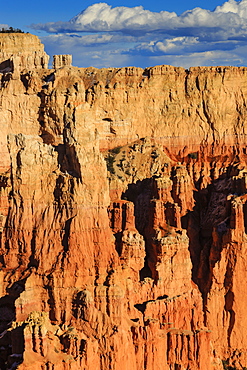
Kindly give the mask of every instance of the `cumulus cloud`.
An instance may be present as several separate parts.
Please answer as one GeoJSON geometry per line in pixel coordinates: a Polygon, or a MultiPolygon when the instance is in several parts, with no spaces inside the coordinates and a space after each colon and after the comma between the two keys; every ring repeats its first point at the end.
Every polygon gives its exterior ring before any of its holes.
{"type": "Polygon", "coordinates": [[[166,23],[168,27],[173,24],[178,17],[175,12],[169,13],[171,12],[163,11],[157,13],[146,10],[141,6],[131,8],[122,6],[113,8],[109,5],[105,3],[97,3],[90,6],[77,15],[68,22],[51,22],[43,24],[33,24],[31,28],[42,30],[49,32],[68,32],[72,31],[83,32],[112,32],[119,31],[134,34],[139,31],[146,32],[157,30],[162,25],[166,23]]]}
{"type": "Polygon", "coordinates": [[[32,25],[32,28],[46,31],[50,33],[63,32],[120,32],[130,34],[154,32],[173,34],[176,32],[183,35],[187,32],[197,32],[197,36],[203,35],[205,31],[215,33],[216,30],[225,30],[225,37],[236,34],[241,30],[241,32],[247,32],[246,24],[247,16],[247,0],[243,0],[239,2],[232,0],[229,1],[218,7],[213,11],[206,10],[198,7],[191,10],[186,11],[179,16],[174,12],[163,11],[159,12],[153,12],[146,10],[141,6],[131,8],[122,6],[114,8],[105,3],[97,3],[90,6],[86,9],[67,22],[54,22],[32,25]]]}
{"type": "Polygon", "coordinates": [[[218,13],[227,13],[232,12],[230,13],[238,14],[240,17],[247,18],[247,2],[246,0],[238,1],[233,0],[229,0],[229,1],[224,3],[223,5],[219,6],[216,7],[215,11],[216,15],[218,13]]]}
{"type": "Polygon", "coordinates": [[[71,52],[77,57],[81,55],[84,62],[77,63],[81,66],[90,55],[90,60],[98,60],[98,65],[103,60],[107,64],[107,54],[109,62],[113,62],[114,67],[118,61],[122,65],[123,63],[139,65],[143,67],[152,61],[159,59],[159,63],[176,62],[187,63],[190,59],[206,65],[211,59],[211,64],[218,63],[223,64],[246,64],[247,54],[244,50],[247,43],[247,0],[236,1],[229,0],[212,11],[198,7],[184,12],[180,15],[169,11],[153,12],[145,9],[141,6],[133,7],[113,7],[105,3],[97,3],[90,6],[67,22],[54,22],[32,25],[33,29],[42,30],[51,34],[43,39],[47,49],[59,50],[65,53],[71,52]]]}

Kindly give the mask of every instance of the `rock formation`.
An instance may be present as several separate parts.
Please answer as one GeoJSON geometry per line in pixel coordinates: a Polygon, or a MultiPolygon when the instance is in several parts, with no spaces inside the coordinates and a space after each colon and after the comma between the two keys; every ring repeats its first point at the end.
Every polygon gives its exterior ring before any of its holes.
{"type": "Polygon", "coordinates": [[[53,58],[53,68],[56,69],[66,66],[71,66],[72,64],[72,55],[67,54],[65,55],[54,55],[53,58]]]}
{"type": "Polygon", "coordinates": [[[31,70],[35,68],[48,68],[48,63],[49,57],[44,51],[44,45],[42,44],[37,36],[31,34],[19,33],[0,33],[0,73],[9,72],[15,72],[17,76],[24,69],[31,70]]]}
{"type": "MultiPolygon", "coordinates": [[[[246,124],[247,68],[223,67],[199,67],[186,70],[169,66],[158,66],[143,70],[139,68],[101,69],[64,66],[49,70],[45,64],[33,62],[27,68],[1,69],[0,112],[1,135],[0,144],[0,369],[109,370],[169,370],[173,369],[206,370],[243,369],[247,367],[247,346],[245,313],[247,302],[245,287],[247,279],[247,179],[246,124]]],[[[1,65],[12,55],[27,52],[2,46],[1,65]]],[[[22,34],[26,40],[35,40],[35,36],[22,34]]],[[[13,35],[13,45],[18,45],[18,35],[13,35]]]]}

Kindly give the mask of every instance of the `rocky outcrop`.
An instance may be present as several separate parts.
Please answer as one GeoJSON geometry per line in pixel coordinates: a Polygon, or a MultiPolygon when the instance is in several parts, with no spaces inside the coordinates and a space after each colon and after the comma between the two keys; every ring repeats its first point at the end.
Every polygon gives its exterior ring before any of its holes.
{"type": "Polygon", "coordinates": [[[15,72],[17,76],[23,69],[31,70],[35,68],[48,68],[48,63],[49,57],[44,51],[44,46],[41,42],[37,36],[27,33],[0,33],[0,73],[7,72],[15,72]]]}
{"type": "Polygon", "coordinates": [[[67,54],[65,55],[54,55],[53,58],[53,68],[56,69],[67,66],[71,66],[72,64],[72,55],[67,54]]]}
{"type": "Polygon", "coordinates": [[[245,314],[246,246],[247,237],[246,178],[247,173],[245,135],[246,107],[246,68],[221,67],[184,69],[167,66],[159,66],[143,70],[139,68],[107,69],[65,67],[54,70],[35,68],[28,70],[1,73],[0,108],[1,137],[0,196],[0,367],[4,369],[56,369],[140,370],[173,369],[207,370],[242,369],[247,367],[247,351],[245,314]]]}

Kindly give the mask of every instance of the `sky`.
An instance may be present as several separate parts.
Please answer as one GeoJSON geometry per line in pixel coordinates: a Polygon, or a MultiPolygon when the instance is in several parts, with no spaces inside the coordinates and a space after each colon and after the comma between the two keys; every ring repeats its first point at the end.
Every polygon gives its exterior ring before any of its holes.
{"type": "Polygon", "coordinates": [[[5,1],[1,4],[0,17],[0,27],[11,26],[38,35],[41,39],[45,46],[45,50],[49,55],[60,54],[73,54],[73,66],[84,67],[93,66],[99,68],[134,66],[145,68],[151,66],[165,64],[188,68],[192,66],[214,66],[218,65],[247,66],[247,0],[236,1],[232,0],[225,1],[213,0],[208,1],[192,0],[183,1],[179,0],[166,1],[154,0],[129,1],[111,0],[111,2],[97,2],[78,0],[65,1],[57,0],[44,0],[37,2],[30,0],[12,0],[11,3],[5,1]]]}

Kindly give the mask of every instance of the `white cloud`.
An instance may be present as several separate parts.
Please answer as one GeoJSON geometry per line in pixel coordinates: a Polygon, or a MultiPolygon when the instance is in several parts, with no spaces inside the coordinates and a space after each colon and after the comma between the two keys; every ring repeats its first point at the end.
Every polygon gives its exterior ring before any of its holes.
{"type": "Polygon", "coordinates": [[[161,12],[153,12],[146,10],[141,6],[131,8],[127,7],[117,7],[113,8],[109,5],[105,3],[97,3],[88,7],[69,21],[67,22],[54,22],[32,25],[33,29],[40,29],[51,33],[60,32],[121,32],[135,35],[138,32],[146,33],[151,32],[168,33],[172,34],[175,32],[182,35],[185,33],[197,32],[199,38],[206,28],[208,33],[212,32],[215,33],[215,30],[224,30],[225,34],[230,36],[238,33],[240,29],[247,33],[246,27],[247,13],[247,0],[243,0],[239,2],[232,0],[229,1],[218,7],[213,11],[206,10],[198,7],[191,10],[186,11],[179,16],[174,12],[161,11],[161,12]]]}
{"type": "Polygon", "coordinates": [[[42,30],[49,32],[75,31],[80,32],[112,32],[119,31],[129,33],[135,33],[139,31],[147,32],[159,29],[164,27],[164,23],[169,28],[173,28],[178,18],[177,14],[174,12],[161,11],[160,13],[153,12],[146,10],[141,6],[131,8],[122,6],[113,8],[105,3],[97,3],[90,6],[77,15],[68,22],[51,22],[43,24],[35,24],[31,25],[32,28],[42,30]]]}
{"type": "Polygon", "coordinates": [[[141,6],[131,8],[125,7],[117,7],[113,8],[105,3],[97,3],[89,7],[71,20],[71,24],[74,24],[77,30],[86,31],[112,31],[133,32],[141,30],[145,32],[152,30],[155,30],[165,23],[172,22],[178,18],[176,14],[165,11],[157,13],[146,10],[141,6]]]}
{"type": "Polygon", "coordinates": [[[142,43],[136,46],[133,50],[133,51],[140,52],[144,52],[144,51],[148,52],[152,54],[172,54],[180,52],[183,48],[183,51],[187,48],[191,49],[195,46],[201,45],[200,44],[197,37],[190,37],[184,36],[186,37],[178,37],[161,40],[156,41],[152,41],[148,43],[142,43]]]}
{"type": "Polygon", "coordinates": [[[227,13],[231,12],[232,13],[237,14],[242,18],[247,18],[247,0],[238,1],[232,0],[228,0],[230,1],[226,2],[221,6],[217,6],[215,10],[215,13],[227,13]]]}
{"type": "Polygon", "coordinates": [[[197,7],[186,11],[179,16],[174,12],[163,11],[159,12],[153,12],[146,10],[141,6],[133,7],[112,7],[105,3],[97,3],[89,7],[67,22],[55,22],[32,25],[34,29],[44,30],[52,34],[43,38],[47,51],[54,54],[58,52],[63,53],[72,53],[75,57],[78,65],[84,65],[90,61],[99,66],[110,65],[114,66],[133,65],[146,66],[158,59],[159,63],[171,60],[175,63],[188,63],[188,61],[199,61],[203,64],[207,63],[212,64],[219,63],[225,65],[226,63],[233,64],[247,63],[247,53],[244,48],[247,44],[247,0],[236,1],[229,0],[222,5],[211,11],[197,7]]]}

